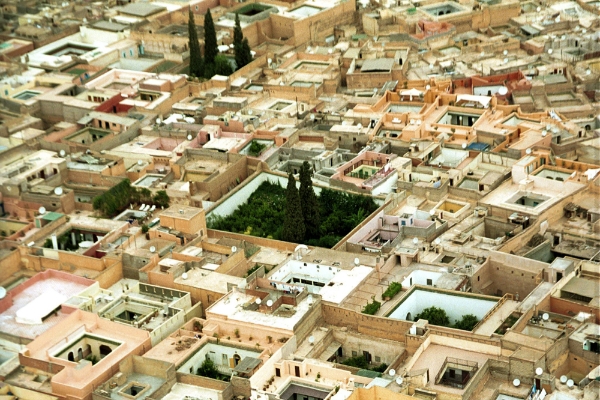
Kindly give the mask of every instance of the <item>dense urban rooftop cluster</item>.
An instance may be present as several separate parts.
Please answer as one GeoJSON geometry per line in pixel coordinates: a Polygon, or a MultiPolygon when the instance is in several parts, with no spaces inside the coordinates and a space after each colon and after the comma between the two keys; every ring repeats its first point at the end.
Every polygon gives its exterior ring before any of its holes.
{"type": "Polygon", "coordinates": [[[600,400],[600,0],[210,0],[104,1],[0,0],[0,400],[408,400],[414,398],[448,400],[600,400]]]}

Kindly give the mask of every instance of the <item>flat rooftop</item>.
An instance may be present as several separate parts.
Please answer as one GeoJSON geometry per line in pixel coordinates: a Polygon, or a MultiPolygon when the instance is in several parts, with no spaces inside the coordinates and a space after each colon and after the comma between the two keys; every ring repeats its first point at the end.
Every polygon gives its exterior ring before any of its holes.
{"type": "MultiPolygon", "coordinates": [[[[53,274],[36,281],[33,277],[23,285],[32,284],[12,298],[13,305],[0,314],[0,325],[2,332],[18,337],[33,339],[59,323],[69,315],[59,311],[45,319],[42,324],[24,324],[16,322],[17,312],[31,303],[45,293],[54,292],[66,297],[67,299],[78,294],[94,283],[90,281],[89,286],[79,282],[83,278],[79,278],[72,280],[64,279],[57,274],[53,274]]],[[[19,290],[18,286],[14,289],[19,290]]]]}
{"type": "Polygon", "coordinates": [[[255,301],[257,297],[243,293],[233,291],[215,303],[206,311],[207,315],[217,315],[221,318],[225,318],[231,321],[239,321],[269,327],[278,327],[276,328],[292,331],[296,325],[305,315],[313,305],[313,299],[309,296],[303,299],[294,309],[294,313],[287,317],[263,313],[256,311],[244,310],[244,305],[255,301]]]}

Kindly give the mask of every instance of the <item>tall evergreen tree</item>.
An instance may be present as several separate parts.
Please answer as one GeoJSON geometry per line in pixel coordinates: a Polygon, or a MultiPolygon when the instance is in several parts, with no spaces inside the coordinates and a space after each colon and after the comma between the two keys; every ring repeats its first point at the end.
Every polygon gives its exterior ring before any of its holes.
{"type": "Polygon", "coordinates": [[[243,33],[241,27],[238,13],[235,13],[235,25],[234,29],[233,42],[234,46],[237,45],[241,45],[243,40],[243,33]]]}
{"type": "Polygon", "coordinates": [[[312,239],[318,239],[320,235],[319,229],[320,225],[319,203],[313,188],[311,177],[312,173],[310,164],[305,160],[300,170],[300,184],[299,195],[301,203],[302,214],[306,232],[306,237],[312,239]]]}
{"type": "Polygon", "coordinates": [[[205,37],[204,41],[205,43],[204,56],[206,64],[214,65],[216,56],[218,55],[218,47],[217,43],[216,32],[210,9],[208,9],[204,19],[204,31],[205,37]]]}
{"type": "Polygon", "coordinates": [[[282,236],[283,240],[295,243],[300,243],[304,240],[305,228],[302,213],[300,198],[298,190],[296,186],[296,182],[291,172],[288,176],[288,182],[286,190],[286,197],[285,212],[282,236]]]}
{"type": "Polygon", "coordinates": [[[241,54],[240,59],[241,57],[241,66],[237,67],[240,68],[252,62],[252,58],[251,49],[247,38],[244,38],[242,42],[241,49],[241,54]]]}
{"type": "Polygon", "coordinates": [[[199,43],[193,13],[190,7],[189,13],[188,30],[189,44],[190,56],[189,75],[195,77],[199,77],[203,76],[202,60],[201,51],[199,43]]]}

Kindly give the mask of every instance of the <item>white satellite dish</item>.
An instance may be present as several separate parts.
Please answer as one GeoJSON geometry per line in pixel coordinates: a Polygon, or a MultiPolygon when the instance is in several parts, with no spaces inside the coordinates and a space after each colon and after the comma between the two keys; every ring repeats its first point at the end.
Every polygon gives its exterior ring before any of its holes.
{"type": "Polygon", "coordinates": [[[527,155],[531,154],[532,150],[529,148],[527,149],[526,150],[526,154],[529,154],[527,155]]]}
{"type": "Polygon", "coordinates": [[[503,52],[504,55],[506,56],[508,54],[508,50],[505,49],[503,52]]]}
{"type": "Polygon", "coordinates": [[[66,154],[65,150],[60,150],[59,155],[61,156],[59,157],[64,157],[66,154]]]}
{"type": "Polygon", "coordinates": [[[46,208],[42,206],[38,209],[39,214],[42,215],[46,213],[46,208]]]}
{"type": "Polygon", "coordinates": [[[563,375],[560,377],[560,381],[562,384],[566,384],[566,383],[568,379],[569,378],[565,375],[563,375]]]}
{"type": "Polygon", "coordinates": [[[161,119],[160,118],[156,118],[156,124],[160,124],[161,123],[161,119]]]}
{"type": "Polygon", "coordinates": [[[432,87],[428,84],[428,86],[427,84],[425,88],[427,89],[425,90],[430,90],[431,88],[432,87]]]}
{"type": "Polygon", "coordinates": [[[155,246],[151,246],[150,248],[150,252],[153,253],[156,251],[156,247],[155,246]]]}
{"type": "Polygon", "coordinates": [[[466,149],[467,145],[466,143],[463,143],[461,147],[463,148],[461,149],[466,149]]]}
{"type": "Polygon", "coordinates": [[[237,247],[236,246],[232,246],[231,249],[232,253],[235,253],[237,251],[237,247]]]}
{"type": "Polygon", "coordinates": [[[272,307],[273,303],[273,302],[272,300],[268,300],[267,302],[267,306],[270,307],[272,307]]]}
{"type": "Polygon", "coordinates": [[[417,245],[419,241],[420,240],[416,237],[414,238],[413,239],[413,244],[417,245]]]}
{"type": "Polygon", "coordinates": [[[315,340],[314,336],[311,335],[308,339],[308,340],[310,344],[314,344],[315,340]]]}
{"type": "Polygon", "coordinates": [[[503,86],[499,88],[498,93],[499,94],[503,96],[507,94],[508,93],[508,89],[505,87],[503,86]]]}
{"type": "Polygon", "coordinates": [[[403,384],[403,378],[401,377],[397,377],[395,381],[396,381],[396,384],[401,385],[403,384]]]}
{"type": "Polygon", "coordinates": [[[271,65],[272,61],[271,57],[270,59],[269,57],[267,61],[269,66],[271,65]]]}
{"type": "Polygon", "coordinates": [[[513,380],[513,384],[515,387],[519,387],[521,382],[520,381],[518,378],[516,378],[513,380]]]}
{"type": "Polygon", "coordinates": [[[192,140],[193,136],[190,134],[187,135],[187,140],[190,141],[192,140]]]}
{"type": "Polygon", "coordinates": [[[143,161],[142,160],[138,160],[137,163],[140,167],[141,166],[143,165],[143,161]]]}
{"type": "Polygon", "coordinates": [[[567,386],[570,388],[573,388],[574,384],[574,381],[571,379],[570,378],[567,382],[567,386]]]}
{"type": "Polygon", "coordinates": [[[537,367],[539,368],[536,368],[535,372],[537,376],[541,376],[543,373],[543,369],[541,367],[537,367]]]}
{"type": "Polygon", "coordinates": [[[54,194],[58,196],[62,195],[63,193],[63,189],[60,187],[58,187],[54,189],[54,194]]]}
{"type": "Polygon", "coordinates": [[[547,132],[548,131],[544,130],[542,132],[542,137],[543,137],[547,136],[547,132]]]}
{"type": "Polygon", "coordinates": [[[355,258],[354,261],[354,263],[357,267],[360,263],[360,262],[359,258],[355,258]]]}
{"type": "Polygon", "coordinates": [[[391,377],[395,376],[396,372],[395,369],[390,369],[388,373],[391,377]]]}
{"type": "Polygon", "coordinates": [[[182,279],[185,280],[189,279],[188,278],[188,275],[185,271],[182,275],[182,279]]]}
{"type": "Polygon", "coordinates": [[[257,305],[260,305],[261,303],[262,302],[260,298],[257,298],[255,302],[257,305]]]}
{"type": "Polygon", "coordinates": [[[0,299],[3,299],[6,295],[7,292],[5,288],[4,287],[0,287],[0,299]]]}
{"type": "Polygon", "coordinates": [[[544,313],[542,316],[542,318],[544,321],[548,321],[549,319],[549,315],[548,313],[544,313]]]}

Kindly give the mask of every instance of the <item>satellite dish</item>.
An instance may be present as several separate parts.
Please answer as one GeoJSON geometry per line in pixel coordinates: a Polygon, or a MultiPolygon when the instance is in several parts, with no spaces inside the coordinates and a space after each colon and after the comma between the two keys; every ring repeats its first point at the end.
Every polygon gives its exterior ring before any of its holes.
{"type": "Polygon", "coordinates": [[[396,372],[395,369],[390,369],[388,373],[391,377],[395,376],[396,372]]]}
{"type": "Polygon", "coordinates": [[[187,140],[190,141],[192,140],[193,136],[190,134],[187,135],[187,140]]]}
{"type": "Polygon", "coordinates": [[[260,298],[257,298],[255,301],[256,304],[259,305],[260,305],[262,301],[261,300],[260,298]]]}
{"type": "Polygon", "coordinates": [[[536,375],[541,376],[543,373],[543,369],[541,367],[537,367],[535,371],[536,375]]]}
{"type": "Polygon", "coordinates": [[[441,244],[441,240],[439,237],[435,239],[434,242],[436,245],[437,245],[441,244]]]}
{"type": "Polygon", "coordinates": [[[570,388],[573,388],[574,384],[574,381],[571,379],[570,378],[567,382],[567,386],[570,388]]]}
{"type": "Polygon", "coordinates": [[[466,143],[463,143],[461,147],[463,148],[461,149],[466,149],[467,145],[466,143]]]}
{"type": "Polygon", "coordinates": [[[273,303],[273,302],[272,300],[268,300],[267,302],[267,306],[270,307],[272,307],[273,303]]]}
{"type": "Polygon", "coordinates": [[[54,189],[54,194],[58,196],[62,195],[63,193],[63,189],[60,187],[58,187],[54,189]]]}
{"type": "Polygon", "coordinates": [[[547,132],[548,131],[544,130],[542,132],[542,137],[543,137],[547,136],[547,132]]]}
{"type": "Polygon", "coordinates": [[[506,87],[502,86],[503,87],[499,88],[498,93],[499,94],[503,96],[507,94],[508,93],[508,89],[506,87]]]}
{"type": "Polygon", "coordinates": [[[503,52],[504,55],[506,56],[508,54],[508,50],[505,49],[503,52]]]}
{"type": "Polygon", "coordinates": [[[143,165],[143,161],[142,160],[138,160],[137,163],[140,167],[141,166],[143,165]]]}
{"type": "Polygon", "coordinates": [[[161,123],[161,119],[160,118],[156,118],[156,124],[160,124],[161,123]]]}
{"type": "Polygon", "coordinates": [[[6,295],[7,292],[5,288],[4,287],[0,287],[0,299],[3,299],[6,295]]]}
{"type": "Polygon", "coordinates": [[[185,271],[182,275],[182,279],[185,280],[189,279],[188,278],[188,275],[185,271]]]}
{"type": "Polygon", "coordinates": [[[269,57],[267,61],[269,66],[271,65],[272,61],[271,57],[270,59],[269,57]]]}
{"type": "Polygon", "coordinates": [[[413,238],[413,244],[417,245],[419,241],[417,237],[413,238]]]}
{"type": "Polygon", "coordinates": [[[562,384],[566,384],[566,383],[568,379],[569,378],[565,375],[563,375],[560,377],[560,381],[562,384]]]}
{"type": "Polygon", "coordinates": [[[314,336],[311,335],[308,339],[308,340],[310,344],[314,344],[315,340],[314,336]]]}
{"type": "Polygon", "coordinates": [[[403,384],[403,378],[401,377],[397,377],[395,381],[396,381],[396,384],[401,385],[403,384]]]}
{"type": "Polygon", "coordinates": [[[553,53],[553,49],[548,49],[548,54],[552,54],[553,53]]]}
{"type": "Polygon", "coordinates": [[[59,157],[64,157],[66,154],[65,150],[60,150],[59,155],[61,156],[59,157]]]}
{"type": "Polygon", "coordinates": [[[516,378],[513,380],[513,384],[515,387],[519,387],[521,382],[520,381],[518,378],[516,378]]]}
{"type": "Polygon", "coordinates": [[[232,246],[231,249],[232,253],[235,253],[237,251],[237,247],[236,246],[232,246]]]}
{"type": "Polygon", "coordinates": [[[354,261],[354,263],[357,267],[360,263],[360,262],[359,258],[355,258],[354,261]]]}
{"type": "Polygon", "coordinates": [[[542,316],[542,318],[544,321],[548,321],[549,319],[549,315],[548,313],[544,313],[542,316]]]}
{"type": "Polygon", "coordinates": [[[529,149],[526,149],[526,154],[529,154],[527,155],[531,154],[532,151],[531,148],[527,148],[529,149]]]}
{"type": "Polygon", "coordinates": [[[150,248],[150,252],[153,253],[156,251],[156,247],[155,246],[151,246],[150,248]]]}
{"type": "Polygon", "coordinates": [[[46,213],[46,208],[42,206],[38,209],[39,214],[42,215],[46,213]]]}

